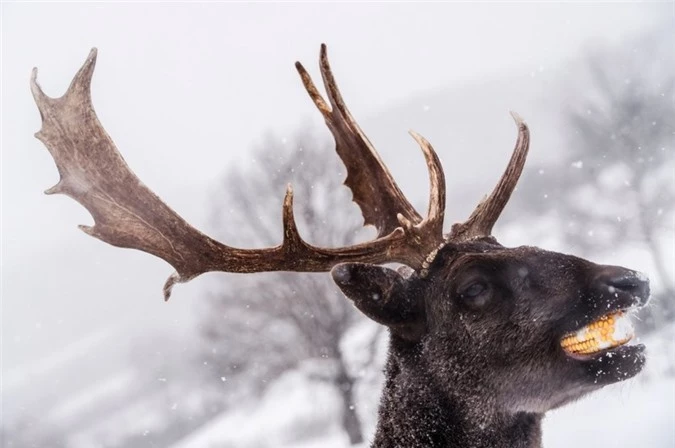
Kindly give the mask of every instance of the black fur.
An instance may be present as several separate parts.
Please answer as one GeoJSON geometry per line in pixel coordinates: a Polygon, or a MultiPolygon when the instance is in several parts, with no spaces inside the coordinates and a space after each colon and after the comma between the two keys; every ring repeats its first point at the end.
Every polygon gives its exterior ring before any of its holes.
{"type": "Polygon", "coordinates": [[[333,269],[334,280],[362,312],[390,329],[391,339],[386,370],[386,379],[373,446],[378,448],[487,447],[532,448],[541,446],[541,422],[545,412],[568,403],[604,386],[636,375],[644,365],[643,346],[621,347],[587,359],[577,359],[565,354],[559,344],[562,337],[611,311],[643,305],[649,294],[648,285],[637,273],[624,268],[597,265],[581,258],[529,247],[505,248],[490,237],[468,243],[448,244],[439,252],[424,279],[413,273],[408,278],[388,268],[364,264],[344,264],[333,269]]]}

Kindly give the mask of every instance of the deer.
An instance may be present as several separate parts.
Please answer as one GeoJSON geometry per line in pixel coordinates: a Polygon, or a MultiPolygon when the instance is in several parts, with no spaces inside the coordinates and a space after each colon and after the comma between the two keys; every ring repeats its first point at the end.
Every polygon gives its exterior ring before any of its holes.
{"type": "Polygon", "coordinates": [[[33,69],[30,85],[43,124],[35,136],[48,148],[60,174],[60,181],[45,194],[66,194],[86,208],[94,218],[94,226],[79,226],[85,233],[116,247],[137,249],[163,259],[175,269],[163,286],[164,298],[168,300],[174,286],[207,272],[252,273],[271,271],[330,273],[335,283],[365,316],[389,330],[389,344],[378,418],[372,448],[408,447],[413,448],[485,447],[534,448],[542,446],[542,421],[545,414],[602,388],[638,375],[646,362],[645,345],[628,343],[635,337],[630,316],[647,303],[650,294],[648,277],[625,267],[597,264],[585,259],[532,246],[503,247],[491,232],[516,187],[529,152],[530,128],[520,116],[512,112],[518,131],[515,147],[505,171],[492,192],[480,201],[466,221],[455,224],[444,234],[445,178],[439,157],[425,137],[409,131],[423,152],[430,179],[429,204],[424,217],[413,207],[346,106],[329,65],[325,43],[320,48],[319,65],[327,100],[321,93],[301,63],[295,63],[303,85],[334,138],[337,153],[347,169],[345,183],[361,211],[365,226],[373,226],[377,232],[375,239],[350,246],[333,248],[317,247],[301,238],[293,216],[293,190],[289,184],[282,205],[283,243],[262,249],[241,249],[216,241],[193,227],[169,207],[132,172],[97,117],[92,104],[91,83],[98,51],[94,47],[62,98],[48,97],[37,84],[37,68],[33,69]]]}

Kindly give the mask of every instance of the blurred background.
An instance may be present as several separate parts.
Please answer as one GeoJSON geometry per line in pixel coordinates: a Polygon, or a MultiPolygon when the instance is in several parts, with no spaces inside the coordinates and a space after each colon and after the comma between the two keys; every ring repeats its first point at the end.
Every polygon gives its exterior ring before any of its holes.
{"type": "Polygon", "coordinates": [[[2,392],[0,438],[3,447],[238,447],[365,447],[374,429],[388,334],[356,313],[324,274],[209,274],[176,288],[170,303],[162,300],[161,285],[172,269],[162,261],[142,253],[110,247],[81,233],[75,225],[92,223],[87,211],[69,198],[41,194],[59,179],[51,157],[34,135],[41,123],[27,85],[32,66],[40,67],[39,81],[47,94],[60,97],[93,45],[100,49],[92,96],[100,119],[137,175],[192,224],[232,246],[261,247],[281,242],[280,208],[286,183],[293,182],[300,233],[314,244],[338,245],[372,238],[342,182],[345,174],[329,134],[298,79],[293,64],[298,59],[317,78],[319,43],[327,42],[332,65],[346,101],[408,197],[418,208],[426,209],[428,179],[422,155],[406,131],[414,128],[432,142],[444,164],[449,191],[446,225],[466,218],[482,195],[491,190],[509,158],[517,132],[507,111],[517,110],[532,129],[531,156],[517,191],[495,231],[502,244],[539,246],[646,271],[652,280],[653,300],[638,321],[640,339],[649,347],[649,364],[643,374],[548,415],[544,427],[545,447],[675,447],[674,271],[675,265],[675,25],[673,3],[519,3],[475,4],[220,4],[2,3],[2,11],[2,392]]]}

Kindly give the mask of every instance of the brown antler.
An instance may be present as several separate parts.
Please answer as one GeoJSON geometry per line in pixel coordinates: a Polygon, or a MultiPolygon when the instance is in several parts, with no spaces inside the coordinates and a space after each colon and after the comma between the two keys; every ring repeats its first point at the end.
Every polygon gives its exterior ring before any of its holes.
{"type": "Polygon", "coordinates": [[[331,111],[321,98],[304,69],[298,67],[308,91],[323,114],[336,139],[338,152],[347,166],[349,186],[362,210],[367,223],[375,224],[381,236],[370,242],[339,248],[318,248],[307,243],[299,236],[293,216],[293,194],[289,186],[283,205],[284,243],[273,248],[248,250],[227,246],[205,235],[190,225],[146,187],[130,169],[97,118],[92,105],[90,87],[97,54],[94,48],[66,92],[61,98],[52,98],[45,95],[36,82],[37,70],[32,70],[31,89],[42,118],[42,129],[35,135],[48,147],[60,174],[60,182],[45,192],[66,194],[82,204],[93,215],[95,226],[80,226],[86,233],[115,246],[138,249],[164,259],[176,269],[165,284],[164,293],[167,300],[175,283],[187,281],[205,272],[218,271],[245,273],[282,270],[289,271],[322,272],[341,262],[366,262],[373,263],[400,262],[417,269],[421,268],[427,254],[442,241],[442,222],[445,198],[443,173],[438,158],[429,144],[420,136],[413,134],[423,150],[431,175],[431,196],[428,217],[422,220],[397,187],[390,174],[347,111],[336,87],[322,45],[321,68],[335,112],[331,111]]]}
{"type": "Polygon", "coordinates": [[[361,208],[365,224],[375,226],[380,237],[386,235],[402,225],[416,234],[423,240],[433,240],[435,245],[443,240],[442,231],[443,218],[445,207],[445,183],[443,171],[439,159],[430,144],[416,133],[410,132],[423,150],[430,174],[431,189],[428,218],[423,219],[404,196],[387,168],[348,110],[336,83],[328,61],[326,45],[322,43],[320,55],[320,67],[323,81],[331,107],[326,103],[301,63],[296,62],[296,67],[308,93],[322,115],[336,142],[336,150],[347,168],[347,175],[345,183],[352,191],[354,200],[361,208]]]}
{"type": "Polygon", "coordinates": [[[517,113],[510,112],[518,127],[518,136],[512,156],[506,169],[492,193],[480,202],[466,222],[453,224],[451,232],[448,236],[448,240],[459,241],[491,235],[492,229],[508,201],[515,188],[521,174],[528,154],[530,137],[527,125],[517,113]]]}

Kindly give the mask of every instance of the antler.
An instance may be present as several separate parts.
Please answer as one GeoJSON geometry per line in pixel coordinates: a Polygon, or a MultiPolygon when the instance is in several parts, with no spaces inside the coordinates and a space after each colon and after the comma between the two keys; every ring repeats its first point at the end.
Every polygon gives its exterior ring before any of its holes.
{"type": "Polygon", "coordinates": [[[421,147],[430,173],[430,198],[428,216],[423,220],[401,191],[389,171],[368,139],[358,125],[347,108],[336,83],[328,61],[326,44],[322,44],[320,55],[320,70],[331,107],[326,102],[301,63],[296,62],[296,67],[311,98],[322,115],[336,142],[336,150],[346,167],[348,174],[344,183],[352,190],[354,200],[361,209],[366,225],[375,225],[379,236],[384,236],[402,225],[421,239],[433,240],[435,244],[443,241],[442,228],[445,205],[445,180],[440,161],[430,144],[421,136],[411,131],[413,137],[421,147]]]}
{"type": "Polygon", "coordinates": [[[490,235],[493,227],[510,198],[522,173],[528,152],[530,139],[529,130],[523,119],[516,112],[510,112],[518,128],[518,136],[512,156],[506,169],[492,193],[481,201],[470,216],[467,221],[453,225],[452,230],[447,239],[454,241],[461,241],[490,235]]]}
{"type": "Polygon", "coordinates": [[[335,137],[338,151],[348,170],[347,185],[351,188],[368,224],[373,223],[379,231],[379,238],[365,243],[339,248],[319,248],[306,243],[299,234],[293,216],[293,193],[289,185],[283,204],[283,223],[284,235],[282,244],[272,248],[249,250],[227,246],[207,236],[190,225],[152,192],[130,169],[97,118],[93,108],[90,89],[97,53],[94,48],[62,97],[52,98],[45,95],[37,83],[37,69],[32,70],[31,89],[42,118],[42,128],[36,135],[47,147],[55,161],[60,175],[58,184],[47,190],[47,194],[61,193],[70,196],[84,206],[94,218],[95,226],[80,226],[86,233],[114,246],[137,249],[164,259],[176,269],[164,286],[165,299],[169,298],[173,285],[178,282],[185,282],[205,272],[218,271],[245,273],[282,270],[289,271],[322,272],[341,262],[362,262],[375,263],[400,262],[419,270],[426,255],[442,241],[442,224],[445,201],[444,178],[439,159],[427,141],[413,133],[424,153],[431,176],[431,194],[428,218],[422,219],[399,190],[390,174],[345,107],[329,68],[325,49],[322,45],[321,68],[333,110],[325,103],[302,66],[297,65],[304,83],[335,137]]]}

